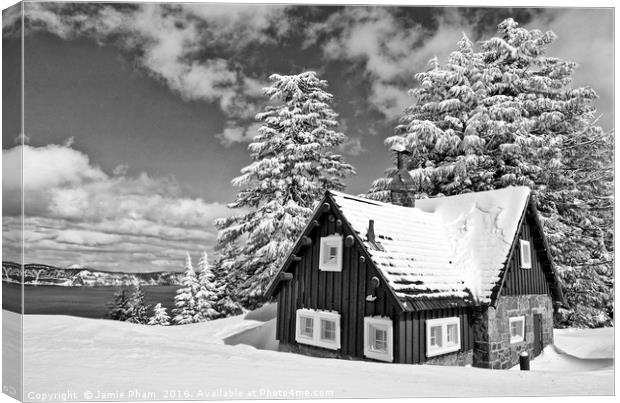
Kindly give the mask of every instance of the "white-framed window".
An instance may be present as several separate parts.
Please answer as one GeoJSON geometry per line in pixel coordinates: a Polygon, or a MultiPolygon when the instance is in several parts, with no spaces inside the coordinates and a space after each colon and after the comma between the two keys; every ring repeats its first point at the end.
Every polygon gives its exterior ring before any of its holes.
{"type": "Polygon", "coordinates": [[[312,317],[307,316],[303,316],[299,315],[300,321],[300,336],[304,337],[305,338],[313,339],[314,334],[314,318],[312,317]]]}
{"type": "Polygon", "coordinates": [[[342,258],[343,240],[341,235],[336,234],[331,236],[321,237],[320,242],[320,254],[319,269],[323,271],[342,271],[342,258]]]}
{"type": "Polygon", "coordinates": [[[510,337],[510,343],[516,343],[524,341],[525,329],[525,316],[519,316],[517,317],[509,317],[510,337]]]}
{"type": "Polygon", "coordinates": [[[451,352],[457,351],[461,348],[460,331],[460,319],[457,317],[430,319],[426,320],[426,356],[430,357],[451,352]]]}
{"type": "Polygon", "coordinates": [[[340,348],[340,314],[333,311],[324,311],[305,309],[298,309],[296,312],[296,342],[336,350],[340,348]]]}
{"type": "Polygon", "coordinates": [[[364,317],[364,355],[369,358],[383,361],[392,362],[393,360],[393,324],[391,319],[387,317],[372,316],[374,317],[364,317]]]}
{"type": "Polygon", "coordinates": [[[531,258],[531,251],[530,242],[525,240],[520,240],[520,248],[521,268],[524,269],[531,269],[532,265],[531,258]]]}

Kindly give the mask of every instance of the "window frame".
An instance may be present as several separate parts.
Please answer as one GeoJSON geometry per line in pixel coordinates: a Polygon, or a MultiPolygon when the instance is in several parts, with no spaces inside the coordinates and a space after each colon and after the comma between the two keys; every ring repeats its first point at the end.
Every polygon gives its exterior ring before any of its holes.
{"type": "Polygon", "coordinates": [[[340,335],[340,313],[333,311],[324,311],[301,308],[296,311],[296,321],[295,325],[296,330],[295,339],[297,343],[305,344],[328,349],[337,350],[341,348],[340,335]],[[335,339],[333,340],[322,339],[322,321],[327,321],[335,323],[335,339]],[[313,322],[313,337],[311,338],[301,333],[301,317],[312,318],[313,322]]]}
{"type": "Polygon", "coordinates": [[[461,329],[460,317],[446,317],[448,318],[427,319],[425,324],[426,328],[426,357],[432,357],[453,352],[460,351],[462,342],[460,333],[461,329]],[[432,328],[441,327],[441,346],[438,347],[431,345],[431,337],[432,329],[432,328]],[[448,326],[456,324],[456,334],[457,342],[453,344],[448,345],[448,326]]]}
{"type": "Polygon", "coordinates": [[[301,315],[299,316],[300,320],[300,328],[299,332],[301,337],[308,339],[313,339],[314,337],[314,316],[301,315]],[[311,323],[311,330],[310,335],[306,334],[306,332],[305,332],[308,319],[311,323]]]}
{"type": "Polygon", "coordinates": [[[531,245],[530,241],[520,239],[520,258],[521,268],[524,269],[531,269],[532,267],[532,254],[531,245]],[[524,248],[527,248],[527,253],[524,252],[524,248]]]}
{"type": "Polygon", "coordinates": [[[322,237],[320,239],[319,264],[319,270],[323,271],[340,272],[342,271],[343,239],[342,235],[338,234],[322,237]],[[330,247],[336,247],[337,251],[336,262],[332,264],[324,261],[325,253],[328,253],[330,247]]]}
{"type": "Polygon", "coordinates": [[[525,341],[525,317],[526,316],[523,315],[519,316],[509,317],[509,325],[510,343],[513,344],[523,342],[525,341]],[[516,322],[521,322],[521,326],[520,327],[521,331],[521,335],[513,336],[512,331],[512,324],[516,322]]]}
{"type": "Polygon", "coordinates": [[[393,322],[391,318],[382,316],[370,316],[368,317],[364,317],[364,355],[365,357],[381,361],[393,362],[393,322]],[[372,328],[386,332],[386,352],[376,350],[370,345],[371,337],[370,332],[372,328]]]}

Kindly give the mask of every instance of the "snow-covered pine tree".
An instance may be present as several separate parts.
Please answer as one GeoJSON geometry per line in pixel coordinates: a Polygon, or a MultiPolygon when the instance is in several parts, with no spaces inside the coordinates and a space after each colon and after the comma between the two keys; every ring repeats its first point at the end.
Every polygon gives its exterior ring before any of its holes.
{"type": "MultiPolygon", "coordinates": [[[[240,304],[234,301],[229,295],[224,294],[217,302],[215,308],[219,313],[221,317],[225,317],[239,315],[243,313],[243,310],[240,304]]],[[[225,293],[224,289],[220,290],[225,293]]]]}
{"type": "Polygon", "coordinates": [[[613,135],[602,131],[600,127],[590,126],[586,130],[576,133],[564,142],[562,150],[565,157],[561,172],[550,184],[546,197],[548,208],[543,213],[547,215],[546,228],[549,235],[551,247],[564,282],[565,295],[571,309],[567,311],[561,309],[560,324],[566,326],[592,327],[607,326],[613,324],[613,261],[614,257],[613,230],[613,135]]]}
{"type": "MultiPolygon", "coordinates": [[[[418,196],[457,193],[470,187],[474,190],[485,190],[491,188],[489,164],[489,156],[482,152],[483,138],[484,134],[468,126],[469,121],[477,117],[472,111],[479,111],[482,98],[486,96],[486,90],[481,81],[483,64],[479,53],[474,52],[472,43],[467,37],[463,36],[456,51],[452,52],[447,66],[440,66],[438,59],[434,58],[429,61],[430,70],[416,74],[420,86],[409,91],[415,102],[407,108],[396,129],[396,135],[387,138],[385,142],[388,147],[402,147],[410,153],[408,168],[415,183],[418,196]]],[[[372,184],[368,197],[384,201],[390,201],[390,186],[392,174],[396,173],[396,168],[391,168],[386,173],[386,177],[378,179],[372,184]]]]}
{"type": "Polygon", "coordinates": [[[216,287],[215,278],[208,261],[208,255],[204,250],[198,265],[198,277],[199,289],[196,295],[196,310],[195,321],[198,322],[210,320],[214,319],[220,316],[219,312],[216,309],[216,304],[220,297],[221,291],[216,287]]]}
{"type": "Polygon", "coordinates": [[[114,294],[112,300],[107,304],[108,308],[108,312],[107,312],[105,317],[113,320],[126,321],[130,314],[129,299],[124,289],[118,289],[114,294]]]}
{"type": "Polygon", "coordinates": [[[148,315],[148,311],[150,308],[150,306],[145,304],[144,299],[144,293],[139,285],[140,284],[136,282],[132,293],[128,301],[128,316],[126,321],[133,323],[143,324],[147,324],[149,319],[148,315]]]}
{"type": "Polygon", "coordinates": [[[196,295],[199,289],[198,279],[194,270],[190,256],[188,252],[187,254],[184,274],[181,280],[181,286],[177,291],[175,298],[175,307],[172,311],[173,319],[174,324],[178,325],[194,323],[197,314],[196,295]]]}
{"type": "MultiPolygon", "coordinates": [[[[464,37],[444,67],[436,59],[431,62],[431,70],[417,75],[420,86],[410,91],[414,98],[413,105],[406,109],[395,135],[386,139],[386,145],[404,147],[411,155],[408,168],[414,181],[418,197],[455,194],[499,188],[511,185],[526,185],[532,188],[550,240],[552,252],[562,275],[571,309],[569,316],[575,325],[608,324],[611,313],[608,297],[611,293],[609,271],[604,263],[612,252],[609,232],[613,226],[608,209],[594,213],[593,201],[604,204],[610,201],[610,178],[605,167],[610,161],[610,154],[600,150],[608,146],[594,120],[596,93],[590,88],[571,88],[570,84],[576,64],[557,58],[545,56],[545,50],[557,37],[552,33],[520,28],[514,20],[508,19],[498,25],[498,35],[482,43],[480,51],[474,50],[470,41],[464,37]],[[588,152],[598,150],[599,162],[593,163],[583,154],[571,149],[571,144],[588,144],[592,147],[588,152]],[[582,187],[584,181],[594,181],[591,187],[582,187]],[[582,246],[575,248],[571,247],[572,240],[582,246]],[[575,295],[575,287],[586,291],[575,295]],[[588,216],[601,218],[588,221],[588,216]]],[[[388,201],[392,170],[385,177],[374,182],[367,197],[388,201]]]]}
{"type": "Polygon", "coordinates": [[[153,315],[148,319],[148,325],[163,326],[170,326],[170,318],[167,312],[167,309],[160,304],[162,303],[157,303],[153,309],[153,315]]]}
{"type": "Polygon", "coordinates": [[[255,117],[262,125],[248,148],[253,162],[241,170],[242,175],[232,181],[233,186],[241,188],[230,208],[246,210],[243,213],[217,220],[215,224],[219,230],[217,246],[221,256],[217,263],[217,272],[227,273],[226,279],[228,286],[233,288],[230,293],[249,307],[260,301],[266,287],[311,213],[315,204],[327,189],[344,189],[344,178],[355,173],[353,167],[345,162],[343,157],[333,151],[346,140],[345,135],[337,131],[337,115],[330,106],[332,95],[325,91],[328,82],[319,79],[314,71],[286,76],[274,74],[270,78],[272,85],[263,91],[273,103],[255,117]]]}

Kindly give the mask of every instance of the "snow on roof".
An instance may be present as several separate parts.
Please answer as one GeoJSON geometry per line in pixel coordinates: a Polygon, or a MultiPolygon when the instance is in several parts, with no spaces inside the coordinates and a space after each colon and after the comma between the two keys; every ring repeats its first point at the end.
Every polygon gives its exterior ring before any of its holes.
{"type": "Polygon", "coordinates": [[[529,189],[525,187],[510,187],[504,189],[428,199],[416,200],[416,207],[403,207],[331,191],[332,197],[353,229],[363,241],[374,262],[399,298],[465,298],[471,295],[478,302],[489,303],[493,287],[497,284],[511,247],[523,211],[529,196],[529,189]],[[369,221],[374,220],[375,239],[383,250],[379,250],[366,239],[369,221]]]}

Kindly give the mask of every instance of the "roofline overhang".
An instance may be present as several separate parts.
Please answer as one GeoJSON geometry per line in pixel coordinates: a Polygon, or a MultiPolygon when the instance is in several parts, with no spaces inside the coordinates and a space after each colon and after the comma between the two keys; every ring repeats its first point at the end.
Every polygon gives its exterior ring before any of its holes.
{"type": "Polygon", "coordinates": [[[341,211],[329,190],[327,190],[310,217],[306,226],[300,234],[298,238],[283,264],[269,285],[265,294],[265,298],[270,298],[275,294],[281,279],[280,274],[286,272],[292,262],[292,256],[296,254],[301,246],[302,238],[307,235],[314,228],[313,221],[317,220],[323,209],[323,204],[327,202],[330,204],[332,213],[336,215],[342,222],[343,233],[345,230],[354,237],[355,244],[360,245],[360,250],[364,257],[366,262],[371,265],[376,271],[392,299],[395,305],[399,307],[402,311],[408,311],[405,303],[397,296],[381,271],[376,266],[372,260],[371,256],[362,240],[352,227],[344,215],[341,211]]]}
{"type": "Polygon", "coordinates": [[[269,284],[265,292],[265,298],[271,298],[274,294],[281,279],[280,274],[286,271],[292,261],[292,256],[296,254],[300,247],[304,236],[305,236],[314,228],[313,223],[322,209],[325,202],[328,198],[328,192],[327,190],[315,207],[306,225],[295,242],[293,247],[288,254],[286,259],[277,271],[276,274],[269,284]]]}

